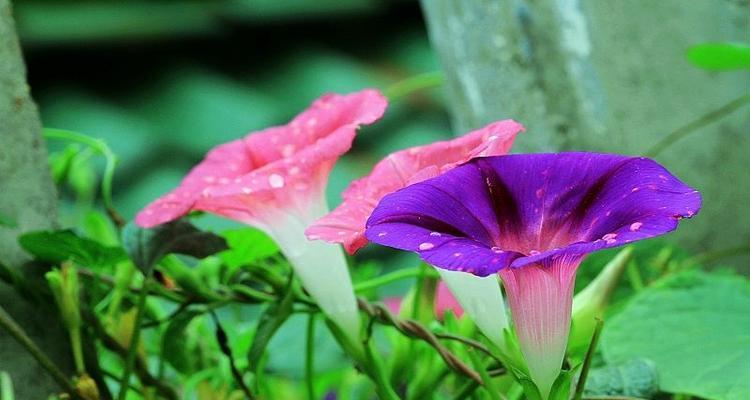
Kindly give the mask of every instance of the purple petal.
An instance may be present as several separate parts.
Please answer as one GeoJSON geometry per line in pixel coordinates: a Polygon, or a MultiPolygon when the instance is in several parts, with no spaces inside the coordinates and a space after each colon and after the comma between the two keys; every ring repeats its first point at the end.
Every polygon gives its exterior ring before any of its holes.
{"type": "Polygon", "coordinates": [[[437,177],[407,187],[383,198],[368,220],[367,239],[380,244],[419,253],[425,261],[445,269],[467,271],[483,276],[509,266],[518,267],[534,263],[547,263],[559,257],[580,257],[590,252],[664,234],[676,228],[679,219],[692,217],[700,208],[700,194],[683,183],[654,161],[644,158],[592,153],[562,153],[500,156],[477,159],[437,177]]]}

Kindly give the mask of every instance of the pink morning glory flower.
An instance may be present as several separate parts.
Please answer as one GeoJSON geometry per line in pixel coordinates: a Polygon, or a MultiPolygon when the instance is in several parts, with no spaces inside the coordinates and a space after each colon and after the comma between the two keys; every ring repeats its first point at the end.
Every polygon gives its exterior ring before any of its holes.
{"type": "MultiPolygon", "coordinates": [[[[318,239],[333,243],[340,243],[352,254],[368,242],[364,234],[367,219],[377,204],[384,196],[409,185],[437,176],[458,166],[475,157],[507,154],[517,134],[525,129],[522,125],[512,120],[498,121],[454,139],[406,149],[391,154],[377,164],[369,175],[353,182],[343,193],[343,202],[332,212],[319,219],[307,229],[306,234],[310,240],[318,239]]],[[[486,336],[502,348],[504,341],[503,329],[507,327],[504,319],[498,319],[499,315],[505,316],[505,308],[497,277],[478,277],[461,274],[453,274],[449,271],[439,270],[444,281],[466,311],[486,336]],[[490,314],[494,314],[493,318],[486,318],[490,314]]]]}
{"type": "MultiPolygon", "coordinates": [[[[434,311],[438,319],[442,320],[445,313],[450,310],[457,318],[461,318],[463,314],[463,310],[444,282],[439,281],[435,290],[434,311]]],[[[391,313],[398,314],[401,309],[403,301],[403,297],[390,297],[383,299],[383,302],[391,313]]]]}
{"type": "Polygon", "coordinates": [[[701,198],[698,192],[683,183],[654,161],[645,158],[593,153],[561,153],[499,156],[476,159],[434,178],[409,186],[383,198],[367,221],[367,238],[376,243],[418,253],[423,260],[439,268],[467,275],[490,276],[499,273],[505,287],[515,331],[531,377],[546,399],[561,369],[570,327],[572,297],[576,270],[587,253],[664,234],[675,229],[680,219],[692,217],[700,208],[701,198]]]}
{"type": "Polygon", "coordinates": [[[324,312],[351,338],[357,338],[359,331],[359,321],[353,289],[343,253],[336,247],[306,240],[304,233],[305,227],[328,212],[324,194],[330,171],[338,158],[350,148],[358,127],[364,124],[371,124],[382,116],[387,106],[387,100],[377,90],[364,90],[347,95],[327,94],[318,99],[307,109],[286,125],[268,128],[212,149],[201,163],[194,167],[177,188],[147,206],[136,216],[136,224],[145,227],[152,227],[178,218],[194,210],[204,211],[261,228],[276,240],[306,289],[316,300],[324,312]]]}

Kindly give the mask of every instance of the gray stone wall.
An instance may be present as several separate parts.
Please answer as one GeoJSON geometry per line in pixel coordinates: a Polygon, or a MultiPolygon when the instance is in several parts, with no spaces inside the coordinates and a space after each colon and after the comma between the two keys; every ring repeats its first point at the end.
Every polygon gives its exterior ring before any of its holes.
{"type": "MultiPolygon", "coordinates": [[[[456,132],[463,132],[496,119],[515,118],[527,126],[528,132],[516,142],[515,152],[538,152],[568,150],[584,150],[643,155],[653,144],[673,130],[750,91],[750,73],[746,71],[713,73],[695,68],[686,61],[683,53],[690,45],[713,41],[750,41],[750,2],[725,0],[660,1],[638,0],[602,1],[598,0],[422,0],[431,40],[437,50],[447,78],[447,91],[456,132]]],[[[750,107],[744,107],[731,115],[699,130],[658,155],[657,159],[679,177],[700,190],[704,196],[704,209],[694,220],[685,224],[671,237],[698,252],[710,249],[721,249],[750,243],[750,219],[744,213],[750,200],[750,107]]],[[[741,267],[749,258],[726,260],[741,267]]]]}

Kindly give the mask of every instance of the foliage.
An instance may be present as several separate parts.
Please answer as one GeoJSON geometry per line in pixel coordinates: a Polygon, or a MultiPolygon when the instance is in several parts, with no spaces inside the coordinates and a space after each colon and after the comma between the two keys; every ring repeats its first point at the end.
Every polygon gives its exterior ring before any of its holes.
{"type": "Polygon", "coordinates": [[[611,363],[619,363],[633,357],[642,357],[654,362],[659,375],[661,389],[675,393],[685,393],[713,399],[739,400],[750,397],[750,354],[746,351],[750,346],[750,316],[747,312],[750,307],[750,284],[746,278],[726,273],[708,273],[692,270],[668,276],[641,292],[630,301],[624,309],[610,320],[604,332],[602,347],[605,360],[611,363]]]}

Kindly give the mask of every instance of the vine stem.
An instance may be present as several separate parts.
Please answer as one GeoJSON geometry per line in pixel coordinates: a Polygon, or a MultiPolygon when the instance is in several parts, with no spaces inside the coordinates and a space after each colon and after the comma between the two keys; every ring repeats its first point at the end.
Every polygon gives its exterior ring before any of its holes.
{"type": "Polygon", "coordinates": [[[315,319],[315,313],[309,315],[306,334],[306,347],[305,370],[307,393],[309,400],[315,400],[314,373],[314,353],[315,319]]]}
{"type": "Polygon", "coordinates": [[[125,221],[115,208],[112,199],[112,192],[115,169],[119,159],[103,140],[94,138],[75,132],[66,130],[58,129],[45,128],[43,132],[45,138],[63,140],[80,143],[85,145],[97,152],[105,158],[105,166],[102,178],[101,191],[102,199],[108,215],[114,224],[120,228],[125,225],[125,221]]]}
{"type": "Polygon", "coordinates": [[[646,151],[645,155],[649,157],[654,157],[673,144],[693,132],[732,113],[744,105],[750,103],[750,92],[726,104],[701,116],[685,125],[681,126],[664,137],[646,151]]]}
{"type": "Polygon", "coordinates": [[[388,87],[384,90],[384,94],[391,102],[395,100],[409,95],[420,90],[441,86],[445,80],[441,71],[432,71],[412,76],[397,82],[388,87]]]}
{"type": "Polygon", "coordinates": [[[141,290],[140,290],[137,304],[135,320],[127,354],[125,360],[125,365],[121,381],[121,385],[117,400],[125,400],[130,387],[129,382],[134,366],[138,348],[145,305],[153,275],[153,268],[150,268],[145,276],[141,290]]]}
{"type": "Polygon", "coordinates": [[[69,394],[74,398],[78,400],[82,400],[80,396],[66,376],[54,363],[30,338],[26,333],[5,310],[1,305],[0,307],[0,326],[5,330],[34,357],[39,364],[44,368],[63,390],[69,394]]]}

